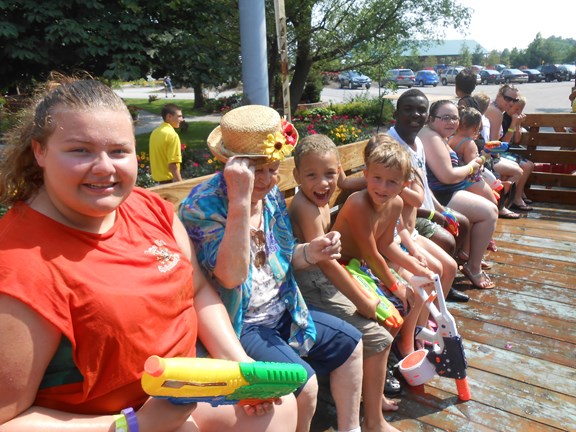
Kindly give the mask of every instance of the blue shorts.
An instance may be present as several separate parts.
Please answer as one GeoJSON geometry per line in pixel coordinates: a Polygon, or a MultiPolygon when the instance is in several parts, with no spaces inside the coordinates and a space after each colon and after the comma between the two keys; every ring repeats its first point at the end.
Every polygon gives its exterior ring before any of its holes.
{"type": "MultiPolygon", "coordinates": [[[[246,352],[253,360],[264,361],[295,363],[302,365],[307,371],[308,379],[315,374],[322,375],[328,375],[344,363],[349,358],[361,339],[362,335],[356,328],[342,320],[329,314],[313,309],[308,309],[316,327],[316,341],[306,356],[301,358],[297,352],[288,345],[287,341],[289,337],[292,320],[290,315],[287,311],[275,328],[256,325],[245,325],[240,336],[240,341],[246,352]]],[[[295,392],[296,396],[303,386],[295,392]]]]}

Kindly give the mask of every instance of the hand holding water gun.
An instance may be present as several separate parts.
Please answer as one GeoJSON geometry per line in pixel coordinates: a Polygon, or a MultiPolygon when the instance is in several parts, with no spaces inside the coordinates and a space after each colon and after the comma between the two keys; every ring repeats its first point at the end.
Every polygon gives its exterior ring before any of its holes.
{"type": "Polygon", "coordinates": [[[363,271],[358,259],[352,259],[344,267],[357,283],[369,294],[377,297],[381,301],[377,307],[376,312],[377,319],[382,322],[393,328],[399,328],[403,323],[403,319],[402,317],[396,308],[386,297],[380,288],[372,278],[372,277],[363,271]]]}
{"type": "Polygon", "coordinates": [[[301,365],[288,363],[258,362],[238,362],[220,359],[204,358],[164,358],[157,356],[150,356],[145,363],[141,381],[144,391],[150,396],[167,399],[174,404],[187,404],[199,402],[207,402],[214,406],[226,404],[254,405],[292,393],[306,381],[307,375],[306,371],[301,365]]]}
{"type": "Polygon", "coordinates": [[[509,145],[507,142],[503,142],[495,140],[493,141],[489,141],[484,144],[484,148],[482,149],[486,152],[491,153],[500,153],[508,151],[509,145]]]}
{"type": "Polygon", "coordinates": [[[458,332],[454,318],[447,309],[438,275],[434,275],[434,281],[435,291],[428,295],[423,286],[431,283],[428,278],[414,276],[411,280],[412,285],[424,301],[438,327],[436,331],[424,328],[416,335],[417,339],[428,341],[434,345],[427,355],[428,360],[435,366],[438,375],[450,378],[455,378],[459,399],[465,401],[470,400],[471,396],[466,373],[467,364],[462,339],[458,332]],[[440,306],[440,311],[433,302],[436,297],[440,306]]]}

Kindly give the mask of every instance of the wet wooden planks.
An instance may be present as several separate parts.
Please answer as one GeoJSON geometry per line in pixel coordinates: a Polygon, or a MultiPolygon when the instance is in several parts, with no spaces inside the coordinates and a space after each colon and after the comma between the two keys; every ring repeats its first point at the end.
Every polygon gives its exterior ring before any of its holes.
{"type": "Polygon", "coordinates": [[[499,250],[486,256],[494,266],[489,272],[498,286],[493,290],[479,290],[471,288],[469,282],[460,276],[455,283],[472,297],[470,302],[462,304],[449,303],[449,307],[456,319],[463,337],[468,360],[468,378],[473,400],[466,402],[458,402],[454,380],[437,377],[421,388],[408,388],[400,399],[400,411],[385,416],[396,427],[404,431],[576,431],[576,207],[556,205],[535,204],[535,210],[519,220],[499,220],[495,237],[499,250]]]}

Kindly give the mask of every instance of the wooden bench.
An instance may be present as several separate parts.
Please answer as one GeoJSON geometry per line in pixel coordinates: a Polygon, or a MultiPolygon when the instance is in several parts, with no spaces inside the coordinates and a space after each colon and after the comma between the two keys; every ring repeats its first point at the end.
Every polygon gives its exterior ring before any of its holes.
{"type": "MultiPolygon", "coordinates": [[[[151,187],[150,190],[159,194],[165,199],[173,203],[176,209],[181,202],[188,196],[193,187],[212,177],[214,175],[208,175],[175,183],[151,187]]],[[[363,157],[363,150],[368,140],[366,140],[337,147],[338,148],[341,164],[347,175],[352,176],[356,176],[361,175],[361,170],[364,164],[363,157]]],[[[292,157],[284,160],[280,163],[279,181],[278,186],[283,193],[288,204],[296,192],[297,185],[293,176],[294,162],[292,157]]],[[[333,196],[331,202],[331,207],[336,210],[343,200],[346,195],[337,190],[333,196]]]]}
{"type": "Polygon", "coordinates": [[[557,113],[553,114],[527,114],[525,121],[521,124],[527,131],[523,133],[520,144],[521,148],[513,150],[538,165],[529,179],[529,183],[526,193],[529,198],[538,202],[550,202],[568,204],[576,204],[576,175],[572,175],[570,168],[576,166],[576,133],[572,133],[571,130],[576,131],[576,114],[566,113],[557,113]]]}

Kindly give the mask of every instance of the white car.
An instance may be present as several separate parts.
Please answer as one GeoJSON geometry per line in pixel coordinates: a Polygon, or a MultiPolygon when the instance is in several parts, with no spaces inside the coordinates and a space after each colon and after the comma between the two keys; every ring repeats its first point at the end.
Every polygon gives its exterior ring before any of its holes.
{"type": "MultiPolygon", "coordinates": [[[[457,66],[455,67],[449,67],[441,74],[440,79],[441,83],[445,86],[449,84],[454,84],[456,76],[459,72],[466,68],[462,66],[457,66]]],[[[479,84],[481,83],[481,79],[479,73],[476,73],[476,83],[479,84]]]]}

